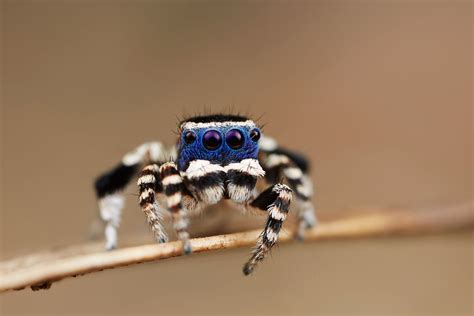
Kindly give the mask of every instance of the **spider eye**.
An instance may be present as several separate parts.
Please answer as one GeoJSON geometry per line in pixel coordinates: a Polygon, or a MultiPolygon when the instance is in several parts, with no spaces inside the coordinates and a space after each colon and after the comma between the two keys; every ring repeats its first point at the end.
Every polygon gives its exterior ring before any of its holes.
{"type": "Polygon", "coordinates": [[[226,142],[229,147],[233,149],[238,149],[242,147],[244,143],[244,137],[241,131],[236,129],[231,129],[226,135],[226,142]]]}
{"type": "Polygon", "coordinates": [[[203,136],[203,143],[205,147],[209,150],[214,150],[218,148],[219,148],[222,143],[222,138],[219,132],[215,130],[208,130],[203,136]]]}
{"type": "Polygon", "coordinates": [[[196,140],[196,136],[195,132],[191,131],[187,131],[189,132],[186,132],[184,136],[184,140],[186,144],[190,144],[194,142],[196,140]]]}
{"type": "Polygon", "coordinates": [[[250,139],[252,139],[252,141],[257,142],[260,138],[261,134],[259,130],[257,129],[253,129],[250,133],[250,139]]]}

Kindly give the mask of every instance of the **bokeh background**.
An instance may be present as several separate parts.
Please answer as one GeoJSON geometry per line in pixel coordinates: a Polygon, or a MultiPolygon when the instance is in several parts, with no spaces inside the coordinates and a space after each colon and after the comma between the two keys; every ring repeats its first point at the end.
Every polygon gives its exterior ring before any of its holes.
{"type": "MultiPolygon", "coordinates": [[[[321,214],[349,207],[372,205],[399,207],[417,207],[447,205],[472,199],[473,157],[473,79],[473,3],[469,1],[251,1],[231,2],[179,1],[35,1],[9,0],[1,2],[1,85],[2,91],[1,258],[6,259],[18,254],[83,242],[97,212],[91,183],[96,175],[115,164],[123,154],[142,142],[157,139],[172,144],[178,116],[232,109],[263,117],[266,133],[278,138],[283,145],[303,151],[311,158],[321,214]]],[[[466,232],[422,237],[281,245],[251,278],[241,276],[241,266],[248,254],[248,249],[196,255],[103,272],[57,283],[49,291],[8,293],[0,296],[1,315],[185,315],[473,315],[473,233],[466,232]]],[[[143,216],[136,206],[135,187],[127,188],[128,199],[120,236],[149,232],[143,216]]]]}

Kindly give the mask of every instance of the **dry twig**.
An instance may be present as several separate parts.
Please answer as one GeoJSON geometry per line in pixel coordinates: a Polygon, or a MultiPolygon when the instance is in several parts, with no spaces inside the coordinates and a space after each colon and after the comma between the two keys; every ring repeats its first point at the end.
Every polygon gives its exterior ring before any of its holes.
{"type": "MultiPolygon", "coordinates": [[[[86,245],[68,248],[61,250],[38,254],[11,260],[0,264],[0,292],[23,289],[28,286],[34,290],[49,288],[51,283],[65,278],[135,264],[178,256],[182,255],[181,242],[172,242],[164,244],[156,244],[139,246],[120,249],[110,252],[103,252],[93,245],[86,245]]],[[[466,228],[474,229],[474,205],[471,203],[458,206],[445,208],[412,211],[404,210],[399,211],[378,209],[365,210],[360,214],[322,223],[318,227],[307,232],[305,241],[312,241],[408,234],[419,234],[466,228]]],[[[193,239],[191,243],[195,253],[223,249],[227,249],[254,245],[260,230],[193,239]]],[[[280,238],[280,242],[287,242],[292,240],[292,229],[288,229],[280,238]]]]}

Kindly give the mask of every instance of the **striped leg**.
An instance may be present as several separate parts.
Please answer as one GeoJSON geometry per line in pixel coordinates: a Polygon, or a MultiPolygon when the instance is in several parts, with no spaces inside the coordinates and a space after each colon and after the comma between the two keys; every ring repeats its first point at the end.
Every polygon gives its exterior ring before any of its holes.
{"type": "Polygon", "coordinates": [[[287,186],[283,184],[275,184],[263,192],[254,200],[249,205],[268,212],[268,218],[266,222],[265,227],[258,240],[257,245],[253,252],[251,257],[248,262],[244,265],[243,271],[245,275],[250,275],[258,263],[264,259],[278,239],[279,233],[289,210],[292,196],[292,190],[287,186]]]}
{"type": "Polygon", "coordinates": [[[289,185],[295,191],[298,204],[298,229],[296,237],[302,241],[304,238],[304,234],[306,230],[315,226],[317,222],[315,215],[315,210],[313,204],[310,200],[313,194],[313,187],[311,179],[303,173],[301,169],[296,166],[285,166],[282,171],[284,175],[288,180],[289,185]]]}
{"type": "Polygon", "coordinates": [[[154,161],[160,160],[164,154],[164,149],[161,143],[155,142],[143,144],[125,155],[120,163],[114,168],[98,177],[95,182],[95,189],[98,200],[101,218],[106,224],[105,230],[106,244],[106,250],[117,248],[117,230],[119,226],[121,214],[124,204],[124,198],[122,191],[130,181],[137,173],[141,164],[148,159],[154,161]]]}
{"type": "Polygon", "coordinates": [[[264,163],[267,169],[267,179],[270,183],[274,183],[282,176],[287,180],[290,187],[295,191],[298,208],[298,229],[296,233],[296,237],[302,240],[304,237],[305,230],[316,225],[317,221],[315,215],[315,210],[311,199],[313,195],[313,187],[311,179],[305,173],[307,170],[307,162],[302,163],[303,158],[293,153],[291,154],[285,151],[285,153],[280,152],[276,153],[272,153],[268,155],[264,163]]]}
{"type": "Polygon", "coordinates": [[[145,167],[142,171],[138,179],[139,195],[140,193],[139,200],[140,206],[143,211],[152,230],[156,241],[160,243],[167,242],[168,238],[161,223],[162,220],[158,205],[156,201],[156,193],[163,191],[161,186],[159,168],[156,164],[152,164],[145,167]]]}
{"type": "Polygon", "coordinates": [[[183,250],[185,254],[191,253],[192,249],[189,240],[189,234],[187,230],[188,224],[188,215],[186,210],[183,205],[183,194],[185,190],[183,180],[174,162],[168,162],[160,166],[160,171],[162,182],[163,191],[165,195],[167,208],[172,216],[173,226],[180,240],[183,241],[183,250]]]}

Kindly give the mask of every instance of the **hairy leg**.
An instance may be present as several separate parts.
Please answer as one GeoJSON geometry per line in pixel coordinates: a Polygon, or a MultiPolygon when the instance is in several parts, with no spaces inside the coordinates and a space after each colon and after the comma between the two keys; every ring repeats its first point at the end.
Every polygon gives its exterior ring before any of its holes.
{"type": "Polygon", "coordinates": [[[122,191],[137,173],[140,166],[145,160],[157,161],[161,159],[164,153],[163,146],[159,143],[153,142],[143,144],[125,155],[120,163],[115,167],[99,176],[95,182],[95,189],[98,200],[101,218],[106,224],[105,230],[106,244],[106,249],[110,250],[117,247],[117,230],[119,226],[121,214],[124,204],[124,198],[122,191]]]}
{"type": "Polygon", "coordinates": [[[185,191],[183,180],[174,162],[168,162],[162,165],[161,165],[159,170],[161,177],[163,192],[166,198],[166,205],[168,210],[171,214],[173,223],[173,227],[175,230],[179,239],[183,242],[183,252],[186,254],[192,253],[192,249],[189,240],[189,234],[187,230],[189,221],[187,211],[183,204],[183,195],[185,191]]]}
{"type": "Polygon", "coordinates": [[[167,242],[168,238],[161,223],[162,219],[158,204],[156,200],[156,194],[162,191],[161,177],[160,175],[159,168],[156,164],[152,164],[145,167],[142,171],[137,182],[139,189],[139,200],[140,206],[145,215],[154,235],[156,241],[160,243],[167,242]]]}
{"type": "Polygon", "coordinates": [[[264,229],[259,237],[256,247],[253,252],[251,257],[244,266],[243,271],[246,276],[252,273],[257,264],[264,259],[276,242],[277,242],[280,231],[289,211],[292,195],[292,190],[287,186],[283,184],[275,184],[264,191],[250,203],[250,206],[262,210],[267,211],[268,217],[264,229]]]}
{"type": "Polygon", "coordinates": [[[311,179],[308,175],[309,167],[309,163],[306,158],[296,153],[280,148],[278,148],[275,141],[268,142],[267,138],[266,148],[263,148],[262,163],[266,171],[266,180],[270,183],[277,183],[282,180],[286,180],[295,193],[298,206],[298,229],[296,235],[297,239],[303,239],[305,230],[309,228],[313,227],[317,224],[317,220],[315,216],[315,209],[312,200],[314,192],[311,179]]]}

